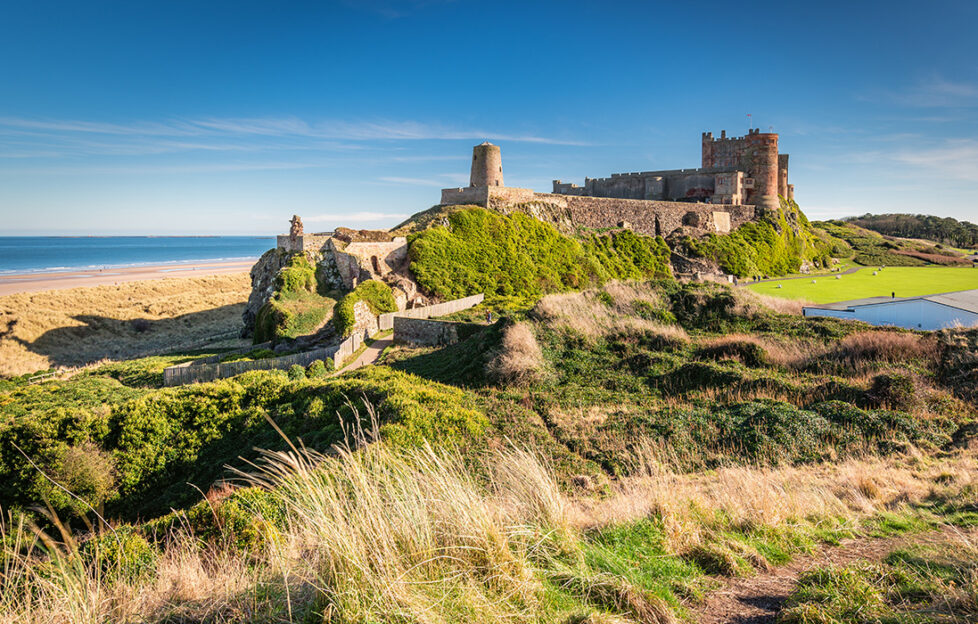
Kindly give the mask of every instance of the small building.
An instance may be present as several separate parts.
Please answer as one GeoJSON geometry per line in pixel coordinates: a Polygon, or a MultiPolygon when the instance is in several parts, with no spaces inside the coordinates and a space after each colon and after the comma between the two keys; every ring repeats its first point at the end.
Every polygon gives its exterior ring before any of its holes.
{"type": "Polygon", "coordinates": [[[966,327],[978,326],[978,289],[912,297],[877,297],[804,307],[803,315],[807,317],[822,316],[862,321],[876,326],[892,326],[922,330],[936,330],[960,324],[966,327]]]}

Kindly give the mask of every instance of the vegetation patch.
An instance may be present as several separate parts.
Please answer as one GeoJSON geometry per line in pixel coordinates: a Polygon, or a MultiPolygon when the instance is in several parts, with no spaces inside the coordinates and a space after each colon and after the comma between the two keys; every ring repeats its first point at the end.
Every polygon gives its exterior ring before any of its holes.
{"type": "Polygon", "coordinates": [[[662,239],[636,235],[629,230],[601,236],[595,235],[582,242],[561,234],[551,225],[519,212],[506,215],[475,207],[449,213],[447,226],[436,226],[409,237],[411,270],[420,285],[427,291],[442,299],[452,299],[483,292],[488,297],[512,297],[530,303],[544,294],[582,288],[617,278],[645,278],[669,276],[669,250],[662,239]]]}
{"type": "Polygon", "coordinates": [[[397,311],[397,305],[390,287],[385,283],[378,280],[367,280],[358,285],[355,289],[343,297],[336,303],[333,315],[333,322],[339,334],[345,337],[352,333],[356,323],[355,312],[355,304],[362,301],[366,304],[372,314],[376,315],[397,311]]]}

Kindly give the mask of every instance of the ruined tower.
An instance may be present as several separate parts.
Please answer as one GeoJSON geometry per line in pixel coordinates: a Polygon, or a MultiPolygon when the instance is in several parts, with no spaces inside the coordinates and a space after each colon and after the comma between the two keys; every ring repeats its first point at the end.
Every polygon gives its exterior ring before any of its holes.
{"type": "Polygon", "coordinates": [[[500,148],[486,141],[474,147],[470,177],[470,187],[503,186],[503,177],[500,148]]]}

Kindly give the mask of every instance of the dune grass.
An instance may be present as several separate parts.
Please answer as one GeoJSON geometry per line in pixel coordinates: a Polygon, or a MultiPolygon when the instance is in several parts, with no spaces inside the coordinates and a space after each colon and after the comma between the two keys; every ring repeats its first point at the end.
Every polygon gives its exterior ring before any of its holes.
{"type": "Polygon", "coordinates": [[[917,296],[978,288],[978,268],[928,266],[924,267],[888,267],[879,272],[877,267],[866,267],[852,274],[842,275],[837,279],[833,276],[818,276],[811,278],[789,279],[751,284],[747,287],[752,291],[765,295],[798,300],[806,300],[815,303],[826,303],[878,296],[890,296],[893,292],[898,297],[917,296]]]}
{"type": "Polygon", "coordinates": [[[162,349],[179,347],[240,328],[242,313],[251,289],[248,273],[226,275],[168,278],[102,286],[17,294],[0,297],[0,376],[14,376],[58,366],[77,366],[104,359],[120,360],[162,349]]]}

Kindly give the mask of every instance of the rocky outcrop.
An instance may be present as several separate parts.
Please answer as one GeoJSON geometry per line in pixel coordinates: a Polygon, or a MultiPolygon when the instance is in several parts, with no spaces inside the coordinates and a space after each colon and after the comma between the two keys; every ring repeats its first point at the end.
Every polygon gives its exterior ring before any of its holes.
{"type": "Polygon", "coordinates": [[[293,254],[281,249],[271,249],[264,254],[252,268],[250,273],[252,288],[245,310],[242,315],[244,326],[241,333],[242,337],[251,337],[254,332],[255,322],[259,310],[271,298],[275,291],[277,274],[286,265],[293,254]]]}

